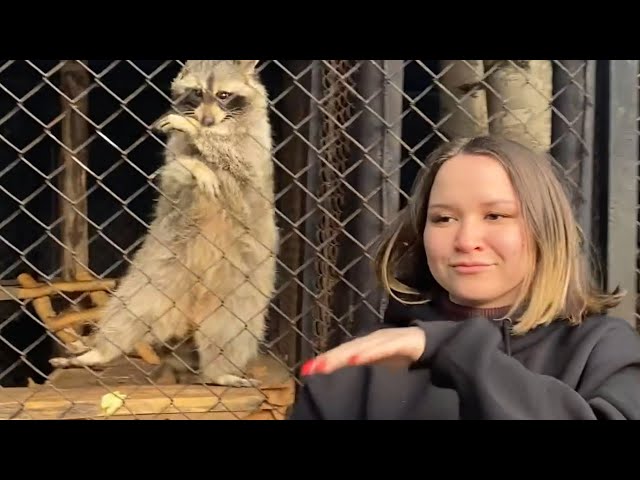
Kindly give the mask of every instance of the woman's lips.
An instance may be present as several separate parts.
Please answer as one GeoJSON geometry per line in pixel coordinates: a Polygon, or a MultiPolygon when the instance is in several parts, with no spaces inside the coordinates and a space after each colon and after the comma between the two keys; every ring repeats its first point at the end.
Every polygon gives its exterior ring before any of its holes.
{"type": "Polygon", "coordinates": [[[481,273],[491,268],[493,264],[483,263],[477,263],[470,262],[466,263],[461,263],[455,264],[451,267],[457,272],[463,274],[472,274],[481,273]]]}

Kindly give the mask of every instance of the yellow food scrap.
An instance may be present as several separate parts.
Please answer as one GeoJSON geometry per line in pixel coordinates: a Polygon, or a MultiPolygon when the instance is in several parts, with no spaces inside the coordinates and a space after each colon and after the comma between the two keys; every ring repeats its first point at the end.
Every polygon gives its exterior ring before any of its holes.
{"type": "Polygon", "coordinates": [[[101,408],[103,412],[107,417],[115,413],[124,404],[124,400],[128,397],[120,392],[116,391],[104,395],[101,400],[101,408]]]}

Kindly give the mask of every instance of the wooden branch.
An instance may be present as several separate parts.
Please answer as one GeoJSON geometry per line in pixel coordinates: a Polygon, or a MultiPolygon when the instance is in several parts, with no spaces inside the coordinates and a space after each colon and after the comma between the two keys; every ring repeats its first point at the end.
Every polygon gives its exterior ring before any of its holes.
{"type": "Polygon", "coordinates": [[[99,319],[102,311],[103,310],[99,307],[78,311],[71,312],[59,315],[50,321],[49,328],[55,332],[62,330],[68,327],[73,327],[80,323],[91,322],[99,319]]]}
{"type": "MultiPolygon", "coordinates": [[[[90,296],[92,303],[98,307],[104,306],[109,300],[109,295],[103,291],[96,290],[90,292],[90,296]]],[[[80,281],[88,282],[96,280],[88,272],[84,271],[79,271],[76,275],[76,280],[80,281]]]]}
{"type": "MultiPolygon", "coordinates": [[[[83,271],[76,275],[79,280],[75,282],[56,282],[50,285],[39,283],[29,274],[22,274],[18,276],[18,286],[3,286],[6,292],[0,291],[0,300],[27,299],[32,299],[36,313],[50,331],[55,333],[74,353],[79,353],[81,345],[81,336],[71,328],[79,326],[83,323],[96,321],[100,319],[102,308],[109,300],[109,296],[104,290],[111,290],[116,288],[117,280],[93,280],[89,272],[83,271]],[[88,292],[95,308],[57,314],[53,308],[50,296],[61,292],[88,292]]],[[[135,347],[136,354],[143,360],[152,365],[158,365],[162,362],[151,346],[144,342],[139,342],[135,347]]]]}
{"type": "MultiPolygon", "coordinates": [[[[47,296],[41,296],[39,297],[30,297],[34,298],[33,303],[34,309],[47,328],[50,328],[52,319],[56,318],[56,314],[51,303],[51,299],[47,296]]],[[[18,281],[25,287],[37,290],[38,283],[29,274],[22,274],[18,276],[18,281]]],[[[80,339],[73,333],[68,331],[59,331],[55,334],[67,345],[72,344],[80,339]]]]}
{"type": "Polygon", "coordinates": [[[49,284],[39,283],[34,280],[29,276],[34,282],[27,283],[32,286],[26,289],[24,284],[22,287],[8,286],[0,287],[0,301],[6,300],[23,299],[33,299],[62,293],[63,292],[68,293],[87,292],[101,290],[114,290],[117,284],[116,280],[99,280],[75,282],[57,282],[49,284]]]}

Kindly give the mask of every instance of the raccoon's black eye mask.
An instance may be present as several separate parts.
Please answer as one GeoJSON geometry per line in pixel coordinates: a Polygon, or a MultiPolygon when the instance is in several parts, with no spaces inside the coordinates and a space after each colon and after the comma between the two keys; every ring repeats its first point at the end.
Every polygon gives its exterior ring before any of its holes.
{"type": "Polygon", "coordinates": [[[178,98],[175,103],[178,108],[182,109],[194,109],[202,102],[203,98],[203,91],[195,89],[190,89],[192,90],[188,90],[186,94],[178,98]]]}
{"type": "Polygon", "coordinates": [[[176,103],[177,108],[181,111],[186,112],[194,110],[203,103],[211,103],[215,102],[224,110],[230,114],[235,115],[242,113],[247,108],[248,104],[247,99],[243,96],[227,91],[219,91],[214,95],[201,89],[189,89],[176,103]]]}
{"type": "Polygon", "coordinates": [[[182,98],[179,103],[186,106],[196,106],[203,102],[211,102],[216,100],[224,102],[234,97],[233,93],[226,91],[221,91],[217,92],[214,96],[207,92],[206,93],[200,89],[190,89],[182,98]]]}

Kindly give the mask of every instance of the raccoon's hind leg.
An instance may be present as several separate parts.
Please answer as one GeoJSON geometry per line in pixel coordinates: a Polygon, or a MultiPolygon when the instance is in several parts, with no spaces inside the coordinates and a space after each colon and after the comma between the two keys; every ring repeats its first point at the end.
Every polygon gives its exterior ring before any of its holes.
{"type": "Polygon", "coordinates": [[[55,368],[66,368],[80,366],[91,366],[102,365],[109,362],[103,354],[98,350],[93,349],[77,357],[54,357],[49,360],[50,364],[55,368]]]}
{"type": "MultiPolygon", "coordinates": [[[[262,384],[259,380],[244,376],[242,371],[235,366],[243,366],[227,359],[227,354],[214,346],[207,345],[199,351],[200,355],[201,375],[202,380],[206,383],[222,386],[239,387],[258,387],[262,384]]],[[[207,340],[201,339],[202,344],[209,344],[207,340]]]]}
{"type": "Polygon", "coordinates": [[[112,361],[122,355],[130,352],[138,341],[143,337],[147,330],[145,323],[142,319],[121,307],[110,316],[105,318],[104,325],[100,326],[95,338],[93,348],[80,356],[72,357],[59,357],[50,359],[50,364],[57,368],[64,368],[80,366],[92,366],[103,365],[112,361]]]}
{"type": "Polygon", "coordinates": [[[216,313],[205,320],[194,334],[195,341],[198,347],[201,377],[205,382],[222,386],[241,387],[258,387],[262,383],[258,380],[246,377],[244,370],[258,352],[258,339],[249,331],[244,329],[240,321],[224,308],[220,308],[216,313]]]}
{"type": "MultiPolygon", "coordinates": [[[[144,278],[139,271],[133,270],[124,280],[119,290],[109,301],[102,312],[97,331],[94,336],[92,349],[79,356],[67,358],[51,358],[50,363],[57,368],[62,368],[76,366],[90,366],[103,365],[132,352],[138,342],[144,339],[148,332],[162,330],[164,324],[159,322],[171,313],[172,301],[152,284],[144,285],[144,278]]],[[[163,273],[159,277],[174,278],[163,273]]]]}

